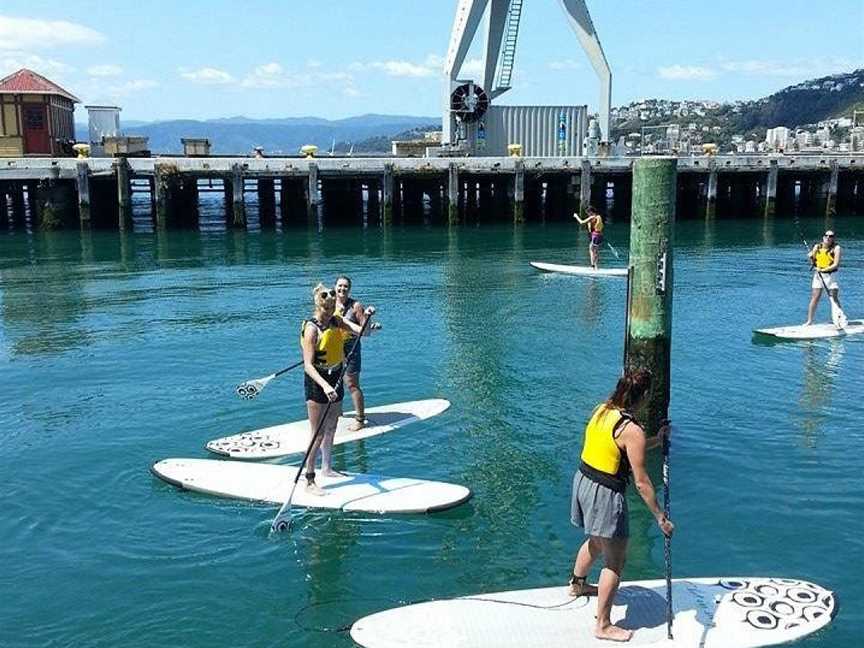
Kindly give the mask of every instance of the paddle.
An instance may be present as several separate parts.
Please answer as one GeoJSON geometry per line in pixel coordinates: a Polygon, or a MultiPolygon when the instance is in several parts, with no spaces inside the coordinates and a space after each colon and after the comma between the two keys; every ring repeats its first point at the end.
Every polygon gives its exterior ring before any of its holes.
{"type": "MultiPolygon", "coordinates": [[[[666,595],[667,633],[668,639],[673,640],[672,628],[673,618],[672,589],[671,576],[671,538],[664,534],[664,554],[666,587],[667,597],[666,595]]],[[[670,490],[669,465],[670,439],[667,431],[662,444],[662,451],[663,461],[662,470],[664,489],[664,516],[669,520],[670,506],[670,490]]]]}
{"type": "Polygon", "coordinates": [[[279,371],[262,378],[255,379],[243,382],[235,388],[236,394],[243,399],[250,400],[255,398],[267,385],[271,381],[277,377],[303,364],[302,360],[294,364],[279,371]]]}
{"type": "MultiPolygon", "coordinates": [[[[271,533],[289,531],[292,522],[291,511],[291,505],[296,488],[311,451],[327,417],[332,401],[328,401],[326,407],[311,438],[295,476],[288,498],[278,511],[271,524],[271,533]]],[[[334,386],[336,390],[343,380],[351,359],[356,351],[358,344],[371,320],[371,312],[366,318],[345,359],[338,379],[334,386]]]]}

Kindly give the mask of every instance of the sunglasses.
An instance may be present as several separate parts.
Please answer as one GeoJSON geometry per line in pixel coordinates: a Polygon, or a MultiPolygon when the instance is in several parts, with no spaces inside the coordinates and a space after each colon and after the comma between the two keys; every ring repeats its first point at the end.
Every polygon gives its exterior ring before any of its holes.
{"type": "Polygon", "coordinates": [[[336,294],[335,290],[330,289],[332,290],[323,290],[318,293],[319,297],[323,299],[327,299],[328,297],[332,298],[336,296],[336,294]]]}

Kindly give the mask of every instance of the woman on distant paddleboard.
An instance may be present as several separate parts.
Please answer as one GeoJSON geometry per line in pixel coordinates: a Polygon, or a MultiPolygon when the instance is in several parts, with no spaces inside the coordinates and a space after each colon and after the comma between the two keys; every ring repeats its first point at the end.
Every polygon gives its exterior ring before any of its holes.
{"type": "Polygon", "coordinates": [[[669,431],[668,425],[663,427],[655,438],[649,440],[630,412],[642,402],[651,387],[651,375],[646,369],[627,370],[619,380],[610,398],[596,407],[586,428],[580,468],[574,477],[570,519],[575,526],[583,528],[588,538],[579,549],[570,579],[570,593],[574,596],[598,594],[596,638],[618,641],[628,641],[634,632],[611,624],[610,613],[625,562],[629,535],[629,516],[625,491],[631,472],[638,492],[665,535],[671,536],[675,527],[657,504],[653,484],[645,469],[645,453],[647,449],[659,446],[669,431]],[[597,587],[587,584],[587,577],[593,564],[602,554],[605,561],[597,587]]]}
{"type": "Polygon", "coordinates": [[[579,218],[578,212],[572,215],[576,218],[580,225],[586,225],[589,233],[589,253],[591,266],[595,269],[598,268],[600,257],[600,251],[603,241],[604,222],[602,217],[593,207],[589,206],[586,211],[586,219],[579,218]]]}
{"type": "MultiPolygon", "coordinates": [[[[301,327],[301,345],[305,371],[304,390],[309,420],[313,436],[321,423],[321,427],[304,465],[307,492],[318,495],[326,494],[315,482],[315,467],[319,450],[322,458],[322,474],[329,476],[339,475],[332,468],[331,454],[337,423],[342,410],[341,402],[345,393],[340,378],[345,357],[344,342],[346,335],[359,335],[362,327],[336,314],[336,292],[320,282],[313,290],[314,311],[311,319],[304,320],[301,327]],[[326,411],[326,421],[320,423],[326,411]]],[[[365,318],[371,316],[376,310],[370,306],[363,313],[365,318]]]]}
{"type": "MultiPolygon", "coordinates": [[[[355,350],[348,362],[345,378],[345,382],[351,395],[355,410],[354,420],[349,424],[348,429],[354,431],[362,429],[366,424],[364,395],[360,385],[360,373],[362,364],[361,353],[361,343],[355,335],[350,335],[345,338],[344,349],[346,357],[356,340],[355,350]]],[[[346,320],[362,327],[366,319],[362,303],[350,297],[352,285],[351,279],[344,275],[340,275],[335,282],[336,300],[336,313],[346,320]]],[[[369,330],[379,330],[381,326],[380,322],[375,322],[370,325],[369,330]]]]}
{"type": "Polygon", "coordinates": [[[803,324],[811,326],[822,291],[827,289],[829,296],[829,300],[833,299],[840,308],[839,295],[839,286],[836,273],[839,268],[841,257],[841,247],[836,242],[835,234],[831,229],[825,232],[821,242],[813,246],[808,255],[814,269],[813,279],[811,283],[811,298],[808,306],[807,321],[803,324]]]}

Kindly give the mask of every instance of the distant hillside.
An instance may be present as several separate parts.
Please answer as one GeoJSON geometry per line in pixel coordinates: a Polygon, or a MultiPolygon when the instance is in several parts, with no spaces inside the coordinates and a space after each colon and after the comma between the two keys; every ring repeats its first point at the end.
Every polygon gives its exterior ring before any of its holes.
{"type": "Polygon", "coordinates": [[[710,141],[727,145],[735,135],[754,135],[763,139],[766,129],[782,125],[792,129],[812,125],[826,120],[851,116],[853,109],[864,109],[864,68],[852,72],[828,76],[793,85],[762,99],[724,103],[708,101],[673,101],[658,99],[646,99],[613,109],[612,134],[614,139],[632,132],[639,132],[642,127],[657,126],[678,123],[683,129],[692,123],[710,132],[710,141]]]}
{"type": "MultiPolygon", "coordinates": [[[[386,140],[386,147],[379,152],[389,151],[389,138],[415,128],[426,128],[437,119],[428,117],[376,115],[372,114],[337,120],[329,120],[313,117],[262,119],[234,117],[203,121],[191,120],[180,120],[146,123],[124,124],[121,120],[121,127],[125,135],[139,135],[148,137],[151,151],[161,153],[182,153],[181,138],[210,138],[213,154],[246,154],[256,146],[263,146],[266,154],[296,154],[302,145],[313,144],[328,152],[335,142],[357,143],[375,138],[386,140]]],[[[87,141],[87,124],[76,124],[76,138],[87,141]]]]}

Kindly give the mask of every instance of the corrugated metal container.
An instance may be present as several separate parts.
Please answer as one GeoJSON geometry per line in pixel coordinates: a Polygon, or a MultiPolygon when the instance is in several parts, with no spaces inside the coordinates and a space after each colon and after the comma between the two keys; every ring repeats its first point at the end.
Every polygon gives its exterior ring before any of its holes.
{"type": "Polygon", "coordinates": [[[582,144],[587,128],[587,106],[496,106],[492,105],[481,121],[485,129],[485,145],[481,137],[476,138],[475,155],[507,155],[507,147],[511,144],[522,144],[524,156],[542,156],[549,157],[582,155],[582,144]]]}
{"type": "Polygon", "coordinates": [[[94,157],[103,157],[106,153],[103,143],[104,137],[116,137],[120,135],[120,126],[119,115],[121,108],[114,106],[105,106],[87,105],[89,128],[89,141],[91,148],[91,155],[94,157]]]}

